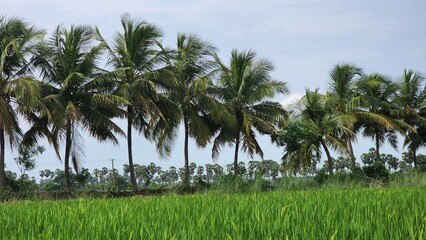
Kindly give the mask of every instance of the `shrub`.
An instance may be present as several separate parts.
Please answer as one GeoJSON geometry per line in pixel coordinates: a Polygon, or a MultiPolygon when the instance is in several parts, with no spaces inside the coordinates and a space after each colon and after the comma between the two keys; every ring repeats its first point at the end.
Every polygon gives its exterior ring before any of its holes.
{"type": "Polygon", "coordinates": [[[316,182],[319,182],[317,183],[322,184],[326,182],[329,176],[326,174],[326,170],[324,169],[320,169],[322,170],[319,170],[317,174],[316,174],[314,178],[316,182]]]}
{"type": "Polygon", "coordinates": [[[360,182],[366,182],[368,180],[367,176],[364,171],[360,167],[356,167],[356,168],[352,170],[351,174],[351,178],[353,181],[360,182]]]}
{"type": "Polygon", "coordinates": [[[379,163],[375,163],[375,164],[368,166],[364,166],[363,169],[364,172],[367,177],[372,178],[379,181],[384,182],[388,182],[389,180],[389,172],[383,164],[379,163]]]}

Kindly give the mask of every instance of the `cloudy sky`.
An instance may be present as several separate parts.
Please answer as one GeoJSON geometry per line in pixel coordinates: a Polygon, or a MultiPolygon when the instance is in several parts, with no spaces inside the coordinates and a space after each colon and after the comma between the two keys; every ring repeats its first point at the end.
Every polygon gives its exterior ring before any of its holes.
{"type": "MultiPolygon", "coordinates": [[[[274,78],[287,82],[291,91],[290,95],[278,97],[274,100],[287,103],[303,94],[305,88],[326,90],[330,69],[337,63],[353,63],[363,68],[366,73],[380,72],[396,79],[407,68],[426,73],[426,2],[422,0],[409,0],[405,1],[391,0],[359,1],[339,0],[267,0],[263,1],[243,0],[183,0],[177,1],[155,0],[76,0],[72,1],[54,0],[0,0],[1,15],[18,16],[50,32],[58,25],[85,24],[98,26],[105,37],[111,40],[114,33],[120,30],[120,16],[124,13],[129,13],[132,17],[155,24],[163,30],[165,45],[174,46],[176,33],[197,33],[202,39],[212,42],[219,50],[219,55],[225,60],[229,59],[230,51],[235,48],[242,50],[249,49],[255,50],[258,56],[270,59],[275,65],[274,78]]],[[[124,138],[120,147],[98,143],[89,137],[85,137],[86,155],[83,166],[92,169],[110,164],[107,160],[113,158],[118,160],[118,165],[125,164],[127,156],[124,138]]],[[[146,164],[152,161],[163,167],[183,165],[183,138],[181,134],[175,145],[171,158],[162,160],[156,155],[154,147],[141,137],[137,138],[134,143],[134,153],[136,164],[146,164]]],[[[39,158],[37,170],[30,175],[37,175],[38,170],[47,168],[54,169],[62,167],[50,149],[39,158]]],[[[190,160],[202,164],[211,163],[211,145],[204,149],[198,149],[193,145],[190,152],[190,160]]],[[[260,137],[266,159],[280,160],[283,149],[276,148],[266,137],[260,137]]],[[[225,148],[217,163],[224,165],[231,162],[233,154],[231,148],[225,148]]],[[[360,138],[356,150],[359,154],[368,150],[374,144],[369,140],[360,138]]],[[[16,171],[12,153],[7,152],[7,168],[16,171]]],[[[246,154],[241,154],[240,160],[248,162],[249,158],[246,154]]],[[[386,147],[385,152],[396,153],[386,147]]]]}

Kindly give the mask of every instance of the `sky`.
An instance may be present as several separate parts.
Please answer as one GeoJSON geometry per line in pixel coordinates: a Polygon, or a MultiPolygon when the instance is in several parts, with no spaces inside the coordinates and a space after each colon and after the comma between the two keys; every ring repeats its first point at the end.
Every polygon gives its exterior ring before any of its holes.
{"type": "MultiPolygon", "coordinates": [[[[154,24],[162,29],[164,37],[163,44],[174,47],[177,33],[194,33],[218,48],[220,57],[227,63],[232,49],[244,50],[253,49],[258,57],[270,59],[276,65],[272,77],[287,83],[291,94],[278,96],[273,99],[287,105],[304,94],[306,88],[312,89],[319,88],[321,92],[326,92],[328,85],[329,73],[335,64],[352,63],[360,67],[367,73],[381,73],[395,79],[402,75],[405,69],[412,69],[426,74],[426,13],[426,2],[422,0],[360,0],[356,1],[342,0],[269,0],[262,1],[244,0],[183,0],[177,1],[155,0],[76,0],[72,1],[54,0],[0,0],[0,15],[20,17],[50,33],[59,24],[66,26],[84,24],[98,27],[106,39],[112,39],[115,32],[121,31],[120,16],[126,12],[134,18],[154,24]]],[[[126,139],[121,138],[119,147],[108,143],[100,143],[83,133],[85,141],[85,159],[81,166],[91,169],[111,166],[109,159],[116,159],[116,167],[127,163],[126,139]]],[[[170,166],[183,167],[183,133],[182,128],[170,158],[162,159],[155,153],[155,147],[141,136],[134,136],[134,161],[138,164],[147,164],[154,162],[165,169],[170,166]]],[[[48,150],[37,159],[37,168],[28,174],[37,177],[39,170],[64,168],[46,142],[41,142],[48,150]]],[[[261,146],[264,152],[264,159],[280,161],[284,150],[272,144],[267,136],[259,136],[261,146]]],[[[211,158],[211,145],[199,150],[191,140],[190,151],[190,160],[198,164],[214,163],[211,158]]],[[[356,157],[375,145],[372,141],[359,136],[355,149],[356,157]]],[[[224,166],[233,161],[233,148],[225,147],[216,162],[224,166]]],[[[13,159],[18,151],[6,152],[6,169],[19,172],[13,159]]],[[[382,152],[400,156],[403,150],[400,143],[399,154],[385,145],[382,152]]],[[[246,153],[240,153],[240,160],[247,163],[251,159],[246,153]]],[[[261,160],[260,156],[255,156],[254,160],[261,160]]],[[[419,152],[425,154],[425,148],[419,152]]],[[[124,128],[124,123],[118,123],[124,128]]]]}

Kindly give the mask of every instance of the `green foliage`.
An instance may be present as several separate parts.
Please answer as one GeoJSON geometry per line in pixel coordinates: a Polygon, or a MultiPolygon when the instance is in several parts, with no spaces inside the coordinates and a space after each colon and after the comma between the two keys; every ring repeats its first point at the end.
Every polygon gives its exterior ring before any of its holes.
{"type": "Polygon", "coordinates": [[[426,155],[420,154],[417,157],[417,166],[416,166],[418,170],[422,172],[426,172],[426,155]]]}
{"type": "Polygon", "coordinates": [[[289,123],[285,131],[278,132],[278,144],[285,147],[285,151],[290,152],[295,152],[300,150],[303,146],[304,142],[308,141],[311,139],[315,139],[319,137],[318,132],[313,129],[312,126],[305,122],[301,121],[296,121],[289,123]]]}
{"type": "Polygon", "coordinates": [[[315,181],[319,184],[326,187],[333,186],[347,187],[354,186],[365,186],[365,184],[369,182],[369,180],[364,170],[359,167],[357,167],[350,172],[350,173],[342,171],[338,171],[332,175],[328,175],[324,167],[316,173],[314,177],[315,181]]]}
{"type": "Polygon", "coordinates": [[[79,163],[82,159],[84,150],[83,137],[79,134],[82,128],[92,136],[101,141],[109,140],[114,143],[118,144],[117,134],[125,135],[112,119],[123,115],[121,106],[127,103],[124,99],[110,94],[108,90],[112,81],[106,72],[98,67],[99,62],[106,44],[95,37],[96,33],[91,27],[80,25],[67,28],[60,26],[56,28],[49,40],[39,46],[35,60],[36,66],[43,80],[43,95],[42,101],[47,103],[46,107],[49,111],[41,111],[39,119],[47,118],[50,120],[42,123],[40,128],[34,124],[29,131],[30,135],[45,136],[55,149],[59,159],[61,159],[59,152],[59,142],[64,141],[65,143],[63,160],[64,164],[66,190],[71,192],[70,161],[77,173],[79,169],[79,163]]]}
{"type": "Polygon", "coordinates": [[[320,184],[322,184],[326,182],[328,178],[328,176],[325,169],[323,167],[322,169],[318,171],[318,172],[314,177],[315,181],[319,183],[320,184]]]}
{"type": "Polygon", "coordinates": [[[375,154],[378,162],[380,160],[381,156],[379,151],[382,144],[387,142],[395,149],[397,149],[397,132],[405,134],[401,127],[404,123],[398,120],[398,118],[395,113],[398,112],[398,107],[395,102],[397,91],[397,85],[389,79],[379,74],[370,74],[372,75],[365,76],[356,83],[357,87],[357,95],[362,99],[361,102],[362,109],[368,110],[367,114],[363,112],[358,112],[359,120],[357,124],[357,128],[362,131],[363,137],[371,137],[375,142],[375,154]]]}
{"type": "Polygon", "coordinates": [[[320,190],[246,194],[219,195],[213,194],[188,195],[184,196],[136,197],[125,199],[81,199],[62,201],[40,201],[12,202],[0,204],[0,239],[179,239],[387,239],[420,239],[424,238],[426,199],[426,193],[423,188],[393,188],[391,189],[374,189],[320,190]]]}
{"type": "Polygon", "coordinates": [[[317,159],[313,156],[313,152],[311,146],[315,144],[321,136],[318,132],[312,125],[307,122],[303,121],[291,121],[287,126],[285,130],[279,132],[277,140],[279,145],[285,148],[285,153],[282,158],[283,162],[283,167],[288,170],[293,172],[297,172],[304,173],[309,171],[309,169],[316,165],[317,159]]]}
{"type": "MultiPolygon", "coordinates": [[[[35,182],[24,173],[35,167],[35,157],[45,149],[34,147],[40,137],[46,137],[53,146],[59,158],[64,160],[64,171],[40,173],[43,183],[39,185],[41,190],[70,190],[71,186],[79,189],[116,190],[129,188],[126,182],[130,179],[132,190],[173,187],[180,182],[184,183],[184,190],[229,188],[229,192],[266,191],[276,188],[279,175],[313,176],[323,151],[327,156],[327,174],[323,169],[313,178],[299,178],[322,185],[342,184],[353,181],[367,183],[371,180],[388,182],[390,171],[426,171],[426,157],[417,152],[426,142],[426,94],[423,75],[408,69],[398,81],[393,81],[380,74],[364,75],[358,66],[347,64],[336,65],[331,71],[328,91],[324,94],[308,90],[292,113],[294,118],[288,121],[288,112],[277,102],[269,101],[279,94],[288,92],[286,83],[272,79],[273,64],[268,59],[258,59],[254,51],[232,51],[229,66],[223,64],[212,45],[194,35],[178,34],[176,49],[170,49],[160,44],[162,35],[160,29],[148,23],[135,21],[124,15],[121,22],[124,31],[115,34],[112,45],[108,45],[98,30],[82,25],[66,28],[59,25],[48,40],[37,42],[45,33],[16,18],[0,17],[0,192],[5,184],[5,146],[7,139],[12,146],[21,141],[21,132],[18,113],[31,123],[30,129],[23,137],[16,160],[22,173],[20,178],[10,172],[6,174],[8,191],[28,191],[36,188],[35,182]],[[109,140],[118,144],[117,134],[125,134],[115,122],[115,118],[128,118],[127,136],[130,162],[122,177],[115,170],[101,169],[93,177],[87,169],[79,169],[78,164],[84,151],[83,138],[79,133],[82,129],[99,140],[109,140]],[[157,149],[161,156],[169,154],[181,121],[185,130],[185,168],[161,170],[153,163],[146,166],[132,163],[132,126],[157,144],[157,149]],[[189,164],[188,137],[194,138],[199,147],[205,147],[214,136],[212,154],[215,159],[224,145],[235,145],[234,164],[228,166],[228,175],[233,174],[240,177],[224,176],[222,167],[215,165],[198,166],[194,163],[189,164]],[[246,166],[238,157],[239,151],[264,156],[257,138],[257,133],[271,135],[271,140],[286,148],[282,166],[271,160],[252,161],[246,166]],[[361,156],[361,161],[367,166],[357,170],[352,144],[360,130],[364,136],[375,138],[375,147],[361,156]],[[379,147],[386,142],[397,148],[397,133],[403,134],[408,152],[403,154],[402,161],[389,154],[380,154],[379,147]],[[113,69],[109,72],[98,66],[107,49],[109,50],[108,63],[113,69]],[[65,142],[63,159],[59,155],[60,141],[65,142]],[[331,157],[331,149],[346,157],[331,157]],[[77,174],[70,173],[70,159],[77,174]],[[34,80],[35,72],[44,82],[34,80]],[[277,136],[278,127],[285,128],[277,136]],[[352,173],[348,174],[349,162],[352,173]]],[[[289,182],[297,182],[294,177],[289,182]]]]}
{"type": "Polygon", "coordinates": [[[300,100],[296,115],[303,122],[310,125],[309,128],[315,131],[318,136],[317,138],[304,139],[303,147],[294,153],[290,152],[288,158],[292,160],[296,160],[296,165],[305,166],[311,165],[315,159],[320,159],[321,153],[320,146],[323,149],[327,157],[327,169],[330,175],[332,174],[333,168],[333,159],[330,152],[330,148],[343,153],[346,149],[346,144],[342,136],[345,135],[352,135],[353,133],[351,129],[344,126],[353,119],[351,116],[341,115],[336,116],[334,110],[329,103],[329,96],[327,95],[320,94],[317,88],[314,92],[307,89],[304,97],[300,100]]]}
{"type": "MultiPolygon", "coordinates": [[[[424,85],[426,78],[421,73],[410,70],[404,70],[404,74],[400,78],[397,83],[399,87],[397,102],[402,108],[402,117],[405,123],[409,124],[414,129],[408,129],[403,145],[407,147],[414,160],[416,159],[416,153],[418,149],[426,145],[426,131],[425,127],[426,123],[426,89],[424,85]]],[[[418,161],[414,161],[415,167],[418,161]]]]}
{"type": "Polygon", "coordinates": [[[368,166],[365,166],[362,168],[366,176],[379,181],[384,182],[388,182],[389,180],[389,172],[384,165],[385,164],[378,163],[373,164],[368,166]]]}
{"type": "MultiPolygon", "coordinates": [[[[401,163],[398,158],[394,156],[391,154],[380,154],[380,157],[377,156],[375,148],[370,148],[368,153],[363,153],[361,156],[361,160],[364,165],[371,166],[376,164],[380,164],[386,166],[387,166],[388,171],[394,170],[394,171],[398,169],[399,166],[400,170],[406,170],[404,169],[409,167],[407,166],[402,166],[401,163]]],[[[403,153],[403,159],[404,163],[408,163],[409,164],[411,163],[407,153],[403,153]]]]}
{"type": "Polygon", "coordinates": [[[44,31],[38,29],[19,18],[7,18],[0,15],[0,192],[4,191],[5,183],[5,147],[7,140],[12,147],[19,142],[17,141],[22,134],[18,114],[23,114],[22,116],[27,117],[39,107],[40,86],[33,77],[29,75],[32,71],[32,66],[28,60],[32,58],[32,51],[34,46],[44,35],[44,31]]]}
{"type": "Polygon", "coordinates": [[[361,156],[361,160],[363,164],[367,165],[371,165],[375,163],[380,161],[380,159],[378,159],[376,154],[375,153],[375,148],[370,148],[368,153],[363,153],[361,156]]]}
{"type": "Polygon", "coordinates": [[[290,191],[301,190],[316,189],[320,187],[320,185],[317,180],[313,178],[315,177],[284,177],[280,178],[274,183],[278,191],[290,191]]]}
{"type": "Polygon", "coordinates": [[[114,95],[119,96],[127,101],[130,104],[125,104],[127,123],[127,136],[128,156],[130,179],[133,191],[137,192],[137,186],[135,172],[135,167],[133,162],[132,141],[132,132],[133,128],[137,129],[140,134],[144,134],[149,140],[154,140],[157,144],[157,149],[160,156],[169,155],[171,150],[171,146],[170,139],[174,138],[175,134],[171,128],[177,126],[176,107],[165,95],[160,93],[159,89],[165,89],[164,84],[160,84],[158,78],[161,73],[158,66],[162,65],[160,56],[161,52],[155,48],[161,36],[161,30],[154,25],[144,22],[135,21],[127,15],[123,15],[121,21],[123,29],[122,32],[116,33],[112,46],[107,46],[109,50],[109,59],[108,63],[113,67],[114,83],[114,95]],[[167,134],[158,134],[159,131],[167,134]],[[163,122],[167,119],[167,123],[163,122]]]}
{"type": "Polygon", "coordinates": [[[234,175],[238,175],[238,155],[240,150],[245,151],[251,158],[255,153],[263,157],[263,152],[256,138],[256,132],[276,138],[276,129],[288,116],[287,111],[277,102],[270,101],[275,95],[289,92],[285,82],[273,80],[270,75],[274,68],[271,62],[266,59],[257,59],[256,55],[254,51],[239,51],[234,49],[231,54],[229,66],[224,65],[216,54],[216,59],[217,69],[219,74],[218,81],[218,85],[220,96],[226,109],[219,124],[220,128],[213,144],[212,153],[213,159],[217,158],[220,152],[221,147],[227,144],[235,146],[234,161],[234,175]]]}
{"type": "Polygon", "coordinates": [[[414,187],[412,186],[421,187],[426,187],[426,174],[423,172],[417,171],[413,170],[415,171],[401,171],[391,174],[390,177],[389,186],[394,187],[414,187]]]}
{"type": "Polygon", "coordinates": [[[249,186],[247,181],[245,181],[240,177],[236,177],[230,174],[227,175],[223,174],[213,183],[210,189],[210,190],[214,192],[225,193],[242,193],[248,190],[249,186]]]}
{"type": "Polygon", "coordinates": [[[356,167],[356,168],[352,170],[351,175],[351,177],[354,181],[362,183],[360,182],[366,182],[368,180],[367,177],[362,168],[358,167],[356,167]]]}
{"type": "Polygon", "coordinates": [[[46,149],[42,146],[32,146],[30,147],[22,145],[18,148],[18,157],[14,158],[15,162],[17,163],[18,167],[21,172],[21,176],[22,175],[27,171],[33,170],[34,169],[36,165],[35,158],[36,157],[40,154],[42,154],[45,150],[46,149]]]}
{"type": "MultiPolygon", "coordinates": [[[[204,147],[209,143],[217,127],[215,123],[218,117],[224,117],[224,113],[220,103],[216,98],[217,91],[212,82],[212,74],[213,68],[212,59],[215,49],[210,43],[201,40],[198,36],[194,35],[178,34],[176,44],[176,49],[166,52],[165,56],[167,65],[165,68],[167,73],[162,81],[168,82],[168,98],[175,104],[180,114],[178,122],[182,122],[184,130],[184,176],[182,180],[188,187],[190,183],[189,174],[190,171],[188,142],[190,137],[193,137],[198,147],[204,147]]],[[[165,130],[169,133],[176,133],[178,125],[175,125],[173,130],[165,130]]]]}
{"type": "Polygon", "coordinates": [[[16,193],[17,192],[27,195],[32,193],[38,189],[38,186],[34,178],[30,178],[27,174],[22,174],[18,178],[16,174],[11,172],[12,171],[6,171],[6,188],[8,191],[16,193]]]}

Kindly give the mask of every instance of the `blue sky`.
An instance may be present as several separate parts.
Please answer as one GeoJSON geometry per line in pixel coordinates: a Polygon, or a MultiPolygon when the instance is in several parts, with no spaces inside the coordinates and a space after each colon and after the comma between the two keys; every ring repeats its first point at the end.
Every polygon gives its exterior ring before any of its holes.
{"type": "MultiPolygon", "coordinates": [[[[274,78],[288,83],[291,93],[286,96],[277,96],[274,101],[287,102],[303,94],[305,88],[326,90],[330,69],[337,63],[353,63],[364,69],[366,73],[378,72],[396,78],[407,68],[426,73],[426,14],[426,2],[421,0],[398,1],[394,0],[359,1],[339,0],[322,1],[318,0],[269,0],[263,1],[241,0],[190,1],[140,0],[85,0],[64,1],[60,0],[0,0],[1,14],[21,17],[38,26],[47,29],[49,33],[58,25],[85,24],[98,26],[106,39],[112,39],[114,32],[121,30],[120,17],[123,13],[129,13],[132,17],[155,24],[163,30],[165,45],[174,46],[177,33],[197,33],[202,39],[212,42],[219,50],[219,54],[224,61],[228,60],[232,49],[236,48],[240,50],[254,49],[258,56],[270,59],[275,64],[274,78]]],[[[100,143],[84,134],[86,151],[83,166],[92,169],[110,165],[109,159],[113,158],[118,160],[117,165],[125,164],[127,159],[126,144],[123,138],[119,147],[106,143],[100,143]]],[[[154,146],[141,137],[135,137],[134,146],[135,164],[147,164],[151,161],[163,167],[183,165],[183,138],[181,131],[170,158],[162,160],[156,155],[154,146]]],[[[51,169],[62,168],[62,164],[57,159],[46,143],[42,143],[48,150],[38,159],[38,168],[29,175],[37,175],[39,170],[47,168],[51,169]]],[[[197,149],[192,141],[190,152],[190,160],[200,164],[211,163],[211,144],[204,149],[197,149]]],[[[266,159],[280,160],[283,151],[271,143],[267,137],[259,137],[266,159]]],[[[358,156],[374,145],[370,140],[359,137],[355,150],[358,156]]],[[[219,164],[224,165],[232,161],[232,148],[224,148],[218,160],[219,164]]],[[[15,153],[6,152],[7,168],[17,172],[13,157],[15,153]]],[[[242,152],[240,160],[247,162],[251,159],[242,152]]],[[[382,151],[400,155],[386,146],[382,151]]]]}

